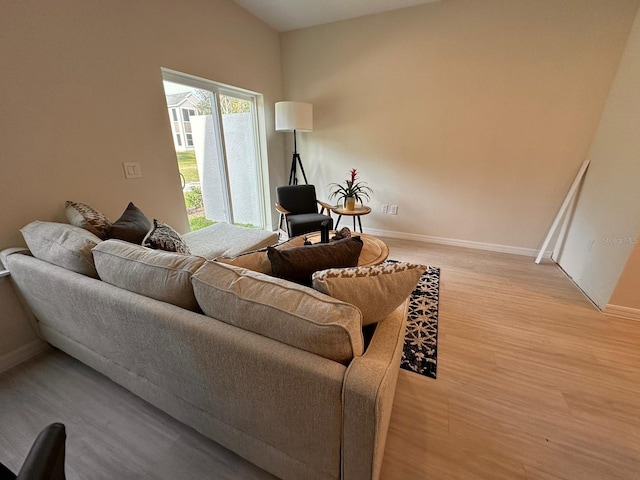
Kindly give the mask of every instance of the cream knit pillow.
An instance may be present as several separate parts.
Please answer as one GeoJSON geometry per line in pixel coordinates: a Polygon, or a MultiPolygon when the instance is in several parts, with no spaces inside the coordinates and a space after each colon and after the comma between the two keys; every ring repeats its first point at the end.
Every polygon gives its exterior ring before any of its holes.
{"type": "Polygon", "coordinates": [[[386,262],[375,266],[329,269],[316,272],[312,275],[313,288],[321,292],[356,306],[360,309],[363,315],[363,325],[367,325],[381,321],[398,307],[411,294],[427,267],[417,264],[398,262],[386,262]]]}

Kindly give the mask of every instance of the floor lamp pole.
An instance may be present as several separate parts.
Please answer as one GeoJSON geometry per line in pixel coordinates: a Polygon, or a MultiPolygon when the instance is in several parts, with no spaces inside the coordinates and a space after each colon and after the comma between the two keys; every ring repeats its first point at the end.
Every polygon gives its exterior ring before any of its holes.
{"type": "Polygon", "coordinates": [[[291,166],[289,181],[289,185],[298,185],[297,174],[297,164],[299,166],[306,185],[308,183],[307,179],[299,153],[297,151],[297,145],[296,130],[293,130],[294,136],[294,149],[291,166]]]}

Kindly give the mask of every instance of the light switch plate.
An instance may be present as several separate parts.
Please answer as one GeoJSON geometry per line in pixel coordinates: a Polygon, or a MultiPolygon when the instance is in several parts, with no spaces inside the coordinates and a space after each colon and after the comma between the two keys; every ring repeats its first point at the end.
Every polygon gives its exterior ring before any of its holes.
{"type": "Polygon", "coordinates": [[[140,163],[136,162],[131,163],[129,162],[123,162],[123,166],[125,174],[125,178],[129,179],[134,178],[141,178],[142,174],[141,170],[140,163]]]}

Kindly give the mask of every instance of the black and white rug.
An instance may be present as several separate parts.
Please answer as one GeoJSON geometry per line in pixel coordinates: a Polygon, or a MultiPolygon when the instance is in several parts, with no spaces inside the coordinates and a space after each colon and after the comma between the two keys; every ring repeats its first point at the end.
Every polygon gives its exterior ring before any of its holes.
{"type": "Polygon", "coordinates": [[[408,325],[401,364],[401,368],[436,379],[437,353],[438,319],[439,285],[440,268],[430,266],[423,274],[411,295],[407,321],[408,325]]]}

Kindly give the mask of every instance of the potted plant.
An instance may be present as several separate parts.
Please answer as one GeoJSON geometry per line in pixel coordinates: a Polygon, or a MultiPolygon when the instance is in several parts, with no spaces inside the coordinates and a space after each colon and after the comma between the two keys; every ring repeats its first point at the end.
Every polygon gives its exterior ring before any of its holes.
{"type": "Polygon", "coordinates": [[[329,195],[329,199],[337,197],[338,201],[338,204],[343,204],[347,210],[353,210],[356,202],[363,203],[363,199],[370,200],[370,194],[373,193],[372,189],[367,186],[366,182],[357,181],[357,171],[355,168],[350,170],[350,179],[345,180],[344,184],[332,183],[329,186],[331,190],[329,195]]]}

